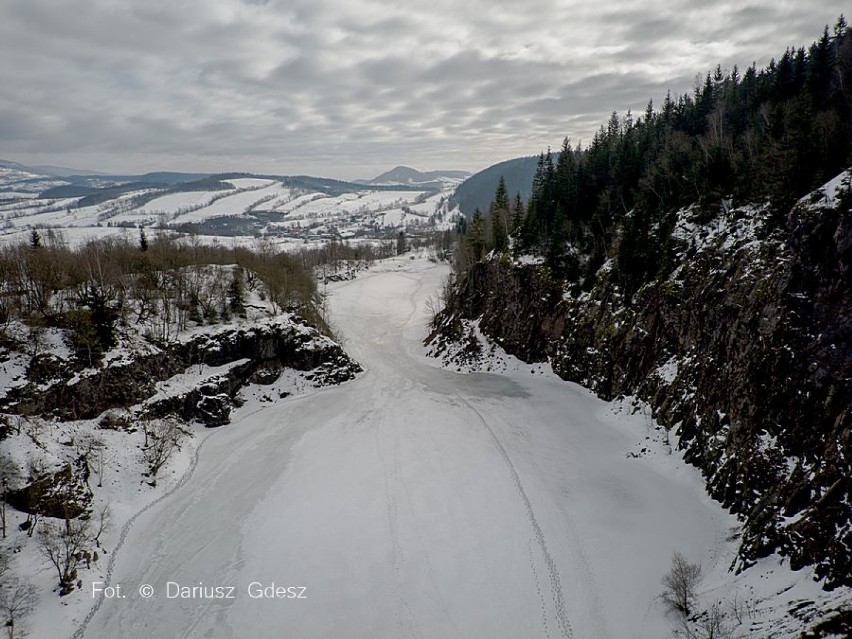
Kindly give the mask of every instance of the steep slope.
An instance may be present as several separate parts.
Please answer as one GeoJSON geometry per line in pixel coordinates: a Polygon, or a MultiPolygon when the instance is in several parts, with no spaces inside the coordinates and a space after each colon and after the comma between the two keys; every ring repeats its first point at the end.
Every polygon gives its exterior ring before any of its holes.
{"type": "Polygon", "coordinates": [[[711,495],[740,517],[743,524],[738,563],[740,570],[775,552],[790,558],[792,567],[812,566],[827,587],[852,586],[852,523],[850,515],[850,336],[852,316],[848,283],[852,257],[852,218],[848,191],[838,189],[848,172],[794,206],[780,230],[765,206],[727,210],[708,221],[690,207],[677,213],[674,267],[669,277],[643,285],[633,296],[626,296],[608,261],[602,266],[589,292],[565,284],[543,266],[496,259],[475,263],[436,322],[437,327],[429,339],[434,353],[459,366],[483,355],[475,328],[510,352],[529,362],[547,361],[561,378],[584,384],[606,399],[629,394],[650,404],[655,418],[675,433],[688,461],[701,469],[711,495]]]}
{"type": "Polygon", "coordinates": [[[662,637],[668,625],[663,609],[655,603],[660,575],[676,546],[710,566],[725,563],[725,552],[712,557],[705,549],[724,539],[729,521],[717,504],[701,498],[700,480],[671,457],[636,459],[624,455],[645,433],[641,416],[613,415],[605,404],[577,387],[566,395],[561,380],[522,369],[511,375],[459,375],[428,364],[417,344],[426,325],[425,302],[446,272],[444,267],[407,257],[384,263],[359,279],[333,286],[332,313],[367,372],[354,381],[313,397],[243,411],[244,418],[210,438],[188,485],[138,521],[119,554],[111,580],[126,584],[150,583],[158,591],[152,600],[105,600],[79,635],[93,638],[159,636],[265,637],[293,627],[301,637],[494,637],[662,637]],[[234,586],[233,601],[166,599],[167,582],[234,586]],[[246,588],[253,584],[304,587],[304,599],[255,600],[246,588]]]}
{"type": "Polygon", "coordinates": [[[458,205],[463,214],[470,217],[478,207],[482,211],[487,210],[502,175],[505,179],[508,193],[512,196],[519,192],[523,201],[527,201],[530,195],[532,179],[535,173],[539,156],[530,156],[505,161],[484,169],[465,180],[456,190],[451,200],[458,205]]]}

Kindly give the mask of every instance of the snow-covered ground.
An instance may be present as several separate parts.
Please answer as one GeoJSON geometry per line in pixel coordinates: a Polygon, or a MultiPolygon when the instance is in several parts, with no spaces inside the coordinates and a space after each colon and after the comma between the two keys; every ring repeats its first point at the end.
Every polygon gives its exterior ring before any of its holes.
{"type": "MultiPolygon", "coordinates": [[[[256,395],[234,414],[233,424],[210,433],[180,487],[138,516],[113,560],[110,582],[125,598],[92,598],[93,576],[84,575],[83,591],[67,597],[80,627],[75,637],[298,637],[655,638],[670,636],[670,622],[658,598],[674,550],[704,567],[704,597],[748,599],[753,610],[746,622],[771,635],[760,599],[791,585],[785,600],[816,596],[820,589],[803,573],[793,573],[771,558],[737,580],[727,574],[736,520],[705,495],[700,475],[672,453],[647,417],[597,399],[581,388],[561,381],[542,366],[527,366],[494,350],[503,372],[463,374],[445,370],[426,357],[421,342],[426,330],[426,300],[438,290],[446,267],[404,257],[385,261],[357,279],[330,285],[332,318],[349,351],[367,370],[353,382],[297,398],[271,402],[256,395]],[[143,600],[138,590],[147,583],[155,595],[143,600]]],[[[31,620],[34,637],[61,636],[49,613],[31,620]]]]}
{"type": "Polygon", "coordinates": [[[239,239],[261,236],[273,239],[316,241],[334,236],[345,238],[363,236],[375,238],[390,235],[397,231],[441,231],[453,228],[459,214],[458,209],[449,209],[450,189],[441,192],[404,190],[380,191],[369,187],[336,195],[287,186],[281,181],[256,178],[226,179],[236,189],[225,190],[174,192],[161,188],[135,190],[115,196],[101,203],[80,207],[81,197],[53,199],[35,197],[25,193],[4,193],[0,200],[0,245],[25,240],[34,228],[65,236],[71,244],[91,238],[116,233],[115,227],[128,227],[135,233],[135,227],[167,227],[180,230],[184,224],[202,225],[195,232],[239,239]]]}

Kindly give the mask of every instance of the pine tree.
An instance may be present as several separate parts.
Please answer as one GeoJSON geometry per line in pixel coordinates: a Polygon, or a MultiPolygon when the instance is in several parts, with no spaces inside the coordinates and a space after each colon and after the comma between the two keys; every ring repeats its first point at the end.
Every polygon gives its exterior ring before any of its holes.
{"type": "Polygon", "coordinates": [[[245,295],[245,288],[243,275],[241,267],[238,266],[233,269],[231,282],[228,289],[228,306],[230,311],[236,315],[246,317],[245,303],[244,299],[245,295]]]}
{"type": "Polygon", "coordinates": [[[504,176],[501,174],[498,184],[493,202],[495,208],[506,211],[509,209],[509,202],[507,190],[504,176]]]}
{"type": "Polygon", "coordinates": [[[510,233],[514,234],[518,232],[522,225],[526,214],[524,205],[519,191],[515,197],[511,210],[510,233]]]}
{"type": "Polygon", "coordinates": [[[502,252],[508,249],[508,232],[509,200],[504,177],[501,175],[495,195],[494,199],[490,207],[490,218],[492,245],[493,249],[498,252],[502,252]]]}
{"type": "Polygon", "coordinates": [[[466,244],[471,254],[473,262],[479,261],[484,255],[487,247],[485,221],[483,216],[479,209],[476,209],[468,226],[466,237],[466,244]]]}

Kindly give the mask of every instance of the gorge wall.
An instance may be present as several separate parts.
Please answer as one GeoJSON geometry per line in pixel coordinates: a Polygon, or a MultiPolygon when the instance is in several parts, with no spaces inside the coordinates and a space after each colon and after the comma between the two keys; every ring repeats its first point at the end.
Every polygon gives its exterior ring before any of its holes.
{"type": "Polygon", "coordinates": [[[586,292],[554,277],[544,265],[494,256],[474,264],[460,280],[427,341],[433,354],[449,362],[476,359],[482,348],[476,337],[476,328],[508,352],[527,362],[548,361],[558,376],[590,388],[605,399],[631,395],[649,404],[656,420],[677,434],[685,459],[703,472],[709,493],[743,520],[739,567],[776,552],[788,557],[794,569],[811,564],[828,587],[852,584],[850,389],[850,267],[852,263],[852,220],[847,198],[837,196],[840,178],[795,207],[780,226],[760,207],[727,210],[703,224],[688,209],[678,213],[676,266],[668,277],[647,284],[627,299],[609,260],[586,292]]]}

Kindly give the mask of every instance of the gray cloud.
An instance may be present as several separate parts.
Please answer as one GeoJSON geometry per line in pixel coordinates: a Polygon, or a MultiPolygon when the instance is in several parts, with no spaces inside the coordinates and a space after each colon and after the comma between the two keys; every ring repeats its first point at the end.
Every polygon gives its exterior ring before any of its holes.
{"type": "Polygon", "coordinates": [[[573,0],[483,1],[301,0],[0,0],[0,157],[35,163],[63,164],[114,171],[177,170],[241,170],[319,174],[346,178],[370,176],[400,162],[423,168],[480,168],[497,161],[559,145],[562,137],[588,141],[613,110],[641,112],[650,98],[658,105],[670,88],[674,94],[691,90],[694,78],[716,66],[765,64],[788,46],[808,45],[845,8],[839,0],[798,3],[784,0],[740,2],[682,0],[594,3],[573,0]]]}

